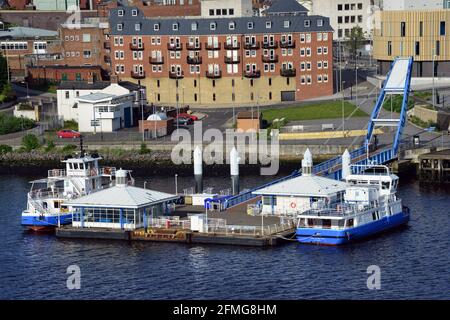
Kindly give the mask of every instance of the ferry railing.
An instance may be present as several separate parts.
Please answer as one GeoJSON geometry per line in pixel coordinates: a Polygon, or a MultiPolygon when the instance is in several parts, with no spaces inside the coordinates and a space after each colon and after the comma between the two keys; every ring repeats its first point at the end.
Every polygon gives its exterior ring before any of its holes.
{"type": "Polygon", "coordinates": [[[67,174],[66,170],[60,169],[50,169],[52,170],[48,170],[48,176],[49,178],[54,177],[66,177],[67,175],[67,174]]]}
{"type": "Polygon", "coordinates": [[[36,190],[30,191],[28,195],[30,199],[37,200],[45,198],[64,198],[64,189],[60,188],[52,190],[36,190]]]}

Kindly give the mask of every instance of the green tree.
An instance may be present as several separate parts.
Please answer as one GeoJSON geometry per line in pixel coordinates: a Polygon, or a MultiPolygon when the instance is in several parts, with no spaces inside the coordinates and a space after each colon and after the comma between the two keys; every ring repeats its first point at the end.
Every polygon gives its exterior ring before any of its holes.
{"type": "Polygon", "coordinates": [[[38,138],[33,134],[26,134],[22,139],[22,144],[23,148],[27,151],[30,151],[39,148],[40,144],[38,138]]]}
{"type": "Polygon", "coordinates": [[[348,51],[350,55],[355,60],[359,49],[361,48],[363,44],[365,39],[363,30],[360,26],[356,26],[351,29],[351,31],[349,37],[346,43],[346,46],[348,51]]]}
{"type": "Polygon", "coordinates": [[[4,57],[2,53],[0,53],[0,92],[4,90],[3,89],[4,85],[8,83],[7,68],[7,62],[5,57],[4,57]]]}

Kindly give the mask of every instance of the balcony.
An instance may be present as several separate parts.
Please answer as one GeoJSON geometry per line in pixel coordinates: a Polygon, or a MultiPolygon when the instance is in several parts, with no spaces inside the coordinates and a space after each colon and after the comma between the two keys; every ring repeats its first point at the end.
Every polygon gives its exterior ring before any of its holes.
{"type": "Polygon", "coordinates": [[[157,65],[164,64],[164,57],[160,56],[161,57],[149,57],[149,63],[152,64],[157,65]]]}
{"type": "Polygon", "coordinates": [[[227,64],[239,64],[240,62],[240,57],[229,57],[225,56],[224,58],[224,62],[227,64]]]}
{"type": "Polygon", "coordinates": [[[245,43],[244,45],[244,49],[249,50],[253,50],[260,49],[260,42],[258,41],[254,43],[245,43]]]}
{"type": "Polygon", "coordinates": [[[186,46],[187,50],[201,50],[202,48],[202,47],[201,43],[186,43],[186,46]]]}
{"type": "Polygon", "coordinates": [[[132,71],[131,72],[131,77],[135,79],[144,79],[145,77],[145,71],[138,72],[132,71]]]}
{"type": "Polygon", "coordinates": [[[219,43],[214,43],[216,44],[212,43],[205,43],[205,49],[208,50],[220,50],[221,48],[221,44],[219,43]]]}
{"type": "Polygon", "coordinates": [[[187,63],[190,64],[196,65],[201,64],[202,64],[202,57],[200,56],[192,57],[188,56],[187,59],[187,63]]]}
{"type": "Polygon", "coordinates": [[[182,50],[183,47],[181,43],[168,43],[167,45],[167,49],[171,51],[178,51],[182,50]]]}
{"type": "Polygon", "coordinates": [[[169,78],[172,79],[180,79],[184,78],[184,72],[182,71],[169,71],[169,78]]]}
{"type": "Polygon", "coordinates": [[[224,43],[224,49],[229,50],[236,50],[240,49],[240,43],[224,43]]]}
{"type": "Polygon", "coordinates": [[[274,42],[263,42],[262,47],[264,49],[274,49],[278,48],[278,42],[276,41],[272,41],[274,42]]]}
{"type": "Polygon", "coordinates": [[[110,42],[104,42],[104,49],[108,49],[107,50],[111,49],[111,47],[110,42]]]}
{"type": "Polygon", "coordinates": [[[280,48],[295,48],[295,39],[294,41],[290,41],[280,42],[280,48]]]}
{"type": "Polygon", "coordinates": [[[274,63],[278,62],[278,55],[274,55],[272,56],[262,56],[262,62],[267,63],[274,63]]]}
{"type": "Polygon", "coordinates": [[[145,71],[137,72],[131,71],[131,77],[135,79],[144,79],[145,77],[145,71]]]}
{"type": "Polygon", "coordinates": [[[220,71],[206,71],[206,77],[212,79],[217,79],[222,77],[222,72],[220,71]]]}
{"type": "Polygon", "coordinates": [[[296,75],[296,69],[294,68],[287,69],[283,68],[281,68],[280,73],[281,76],[286,77],[295,77],[296,75]]]}
{"type": "Polygon", "coordinates": [[[130,50],[136,51],[140,51],[144,50],[144,44],[142,43],[134,43],[136,44],[130,43],[130,50]]]}
{"type": "Polygon", "coordinates": [[[247,78],[260,78],[261,74],[260,70],[257,70],[253,71],[246,71],[244,72],[244,76],[247,78]]]}

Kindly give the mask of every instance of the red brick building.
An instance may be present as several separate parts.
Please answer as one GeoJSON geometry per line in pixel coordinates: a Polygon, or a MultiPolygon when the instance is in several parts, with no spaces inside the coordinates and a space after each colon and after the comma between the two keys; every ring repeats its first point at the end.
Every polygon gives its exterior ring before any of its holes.
{"type": "Polygon", "coordinates": [[[27,5],[28,5],[33,2],[31,1],[33,0],[8,0],[7,2],[9,7],[18,10],[25,10],[27,5]]]}
{"type": "Polygon", "coordinates": [[[156,103],[200,105],[221,104],[252,104],[299,100],[331,95],[333,91],[332,52],[332,30],[328,18],[308,15],[208,19],[146,18],[141,10],[132,6],[113,9],[110,17],[112,70],[123,80],[139,81],[147,87],[149,93],[148,100],[156,103]]]}
{"type": "Polygon", "coordinates": [[[34,85],[45,83],[53,83],[57,84],[63,81],[83,81],[94,82],[102,79],[102,71],[100,66],[77,66],[79,67],[71,66],[55,65],[51,66],[36,66],[28,67],[27,72],[28,70],[27,82],[34,85]]]}
{"type": "Polygon", "coordinates": [[[143,12],[144,16],[151,17],[186,16],[201,16],[201,5],[200,0],[161,0],[157,1],[153,0],[133,0],[132,4],[138,8],[143,12]]]}

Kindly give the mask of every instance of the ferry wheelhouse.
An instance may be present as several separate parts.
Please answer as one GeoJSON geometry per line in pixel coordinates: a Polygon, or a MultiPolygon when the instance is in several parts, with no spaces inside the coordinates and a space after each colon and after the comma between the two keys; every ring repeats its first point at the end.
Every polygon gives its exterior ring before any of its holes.
{"type": "Polygon", "coordinates": [[[342,201],[331,206],[324,206],[304,211],[298,215],[298,225],[296,231],[297,240],[302,243],[329,245],[339,245],[362,239],[407,223],[410,217],[409,208],[402,206],[402,201],[396,195],[399,178],[390,172],[388,167],[379,165],[369,166],[350,166],[350,173],[345,179],[347,183],[342,201]]]}
{"type": "Polygon", "coordinates": [[[98,162],[102,159],[98,154],[89,155],[82,151],[74,157],[67,157],[61,162],[65,163],[66,169],[55,169],[49,170],[47,178],[33,181],[31,181],[31,189],[28,193],[27,198],[27,209],[22,212],[22,225],[27,227],[36,231],[52,229],[58,226],[69,224],[72,222],[72,213],[64,202],[86,195],[93,193],[113,185],[116,169],[113,167],[100,167],[98,162]]]}

